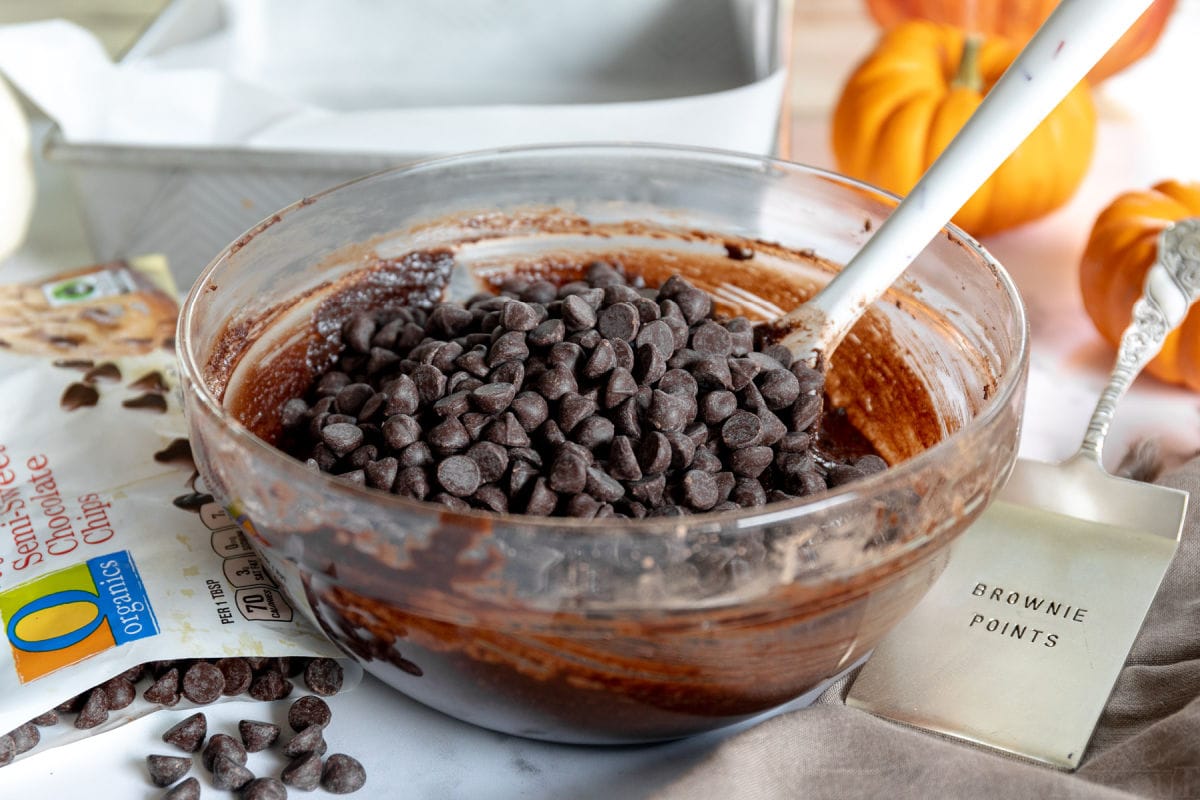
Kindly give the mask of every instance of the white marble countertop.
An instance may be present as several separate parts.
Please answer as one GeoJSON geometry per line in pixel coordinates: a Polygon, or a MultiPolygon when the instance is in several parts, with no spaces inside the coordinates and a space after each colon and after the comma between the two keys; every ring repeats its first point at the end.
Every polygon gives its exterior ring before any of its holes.
{"type": "MultiPolygon", "coordinates": [[[[1200,3],[1185,0],[1155,55],[1105,87],[1099,98],[1101,119],[1096,157],[1084,185],[1069,206],[1040,221],[984,241],[1013,275],[1028,305],[1033,337],[1032,362],[1021,454],[1049,461],[1070,455],[1081,438],[1095,398],[1106,379],[1114,355],[1095,332],[1082,309],[1074,274],[1094,215],[1121,190],[1146,186],[1162,178],[1200,179],[1200,149],[1187,147],[1184,132],[1198,130],[1198,111],[1172,106],[1170,87],[1186,76],[1200,75],[1200,54],[1193,41],[1200,27],[1200,3]]],[[[334,719],[327,736],[333,750],[355,755],[368,767],[368,787],[356,797],[463,798],[643,798],[682,773],[728,732],[663,745],[613,748],[582,748],[533,742],[478,729],[429,710],[368,678],[359,688],[333,699],[334,719]]],[[[189,712],[165,711],[69,747],[69,752],[43,753],[0,770],[0,796],[119,798],[160,796],[145,778],[144,755],[164,751],[160,733],[189,712]]],[[[0,266],[0,280],[7,282],[48,274],[92,261],[64,174],[39,163],[39,197],[31,233],[24,248],[0,266]]],[[[1111,465],[1138,439],[1158,436],[1166,452],[1181,458],[1200,449],[1200,396],[1144,376],[1126,398],[1110,435],[1106,462],[1111,465]]],[[[807,108],[793,120],[793,159],[830,167],[825,116],[807,108]]],[[[262,718],[265,709],[258,703],[230,702],[207,709],[210,731],[235,730],[239,718],[262,718]]],[[[255,754],[250,765],[258,774],[278,773],[280,757],[255,754]]]]}

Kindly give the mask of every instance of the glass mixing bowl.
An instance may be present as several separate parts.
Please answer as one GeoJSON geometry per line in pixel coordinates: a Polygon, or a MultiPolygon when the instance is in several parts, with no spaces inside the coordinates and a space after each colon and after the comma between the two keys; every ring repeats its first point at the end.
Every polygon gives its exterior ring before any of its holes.
{"type": "Polygon", "coordinates": [[[280,406],[338,354],[342,322],[358,310],[468,296],[517,269],[568,280],[595,257],[619,262],[653,286],[676,271],[715,294],[721,310],[764,320],[808,296],[854,253],[894,205],[894,199],[861,183],[804,166],[733,154],[670,147],[585,146],[506,150],[430,161],[363,178],[286,208],[234,243],[205,270],[187,298],[178,332],[185,403],[197,465],[210,491],[229,508],[291,599],[366,669],[405,694],[463,720],[518,735],[565,742],[616,743],[672,738],[724,726],[785,703],[846,668],[867,651],[920,599],[944,565],[950,543],[983,509],[1015,459],[1028,359],[1026,321],[1015,287],[997,263],[958,229],[944,231],[833,354],[827,396],[892,465],[885,471],[811,499],[733,512],[639,520],[542,518],[449,509],[353,485],[311,470],[274,447],[280,406]]]}

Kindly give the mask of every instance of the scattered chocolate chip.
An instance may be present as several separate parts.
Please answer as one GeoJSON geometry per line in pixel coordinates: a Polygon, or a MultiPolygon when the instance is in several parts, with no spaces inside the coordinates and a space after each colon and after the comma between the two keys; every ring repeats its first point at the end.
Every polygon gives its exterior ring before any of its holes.
{"type": "Polygon", "coordinates": [[[321,779],[321,785],[325,790],[335,794],[346,794],[354,792],[362,788],[366,781],[366,773],[361,763],[350,756],[338,753],[329,756],[326,760],[321,779]]]}
{"type": "Polygon", "coordinates": [[[186,774],[192,766],[192,759],[188,757],[182,757],[153,754],[146,757],[147,771],[152,782],[155,786],[162,787],[170,786],[186,774]]]}
{"type": "Polygon", "coordinates": [[[71,411],[84,407],[94,406],[98,403],[99,395],[95,387],[82,383],[76,382],[68,385],[60,399],[60,405],[64,410],[71,411]]]}
{"type": "Polygon", "coordinates": [[[323,770],[322,758],[316,752],[307,752],[296,757],[283,769],[280,777],[284,784],[305,791],[315,790],[320,784],[323,770]]]}
{"type": "Polygon", "coordinates": [[[182,751],[191,753],[199,751],[203,746],[207,733],[207,718],[201,711],[187,717],[171,727],[162,736],[162,740],[177,747],[182,751]]]}
{"type": "Polygon", "coordinates": [[[201,793],[201,789],[199,781],[194,777],[189,777],[167,791],[163,796],[163,800],[199,800],[201,793]]]}
{"type": "Polygon", "coordinates": [[[322,756],[327,750],[327,744],[323,737],[323,726],[315,724],[310,724],[292,737],[287,743],[283,750],[284,755],[290,758],[306,753],[313,752],[322,756]]]}
{"type": "Polygon", "coordinates": [[[246,784],[241,791],[241,800],[287,800],[287,789],[281,781],[272,777],[258,777],[246,784]]]}
{"type": "Polygon", "coordinates": [[[246,748],[238,741],[225,733],[215,733],[208,741],[202,751],[202,762],[205,768],[211,771],[217,758],[224,757],[238,764],[245,765],[248,758],[246,748]]]}
{"type": "Polygon", "coordinates": [[[135,397],[123,400],[121,405],[126,408],[150,411],[156,413],[166,413],[168,406],[167,400],[165,396],[159,393],[147,392],[135,397]]]}
{"type": "Polygon", "coordinates": [[[254,779],[254,775],[243,763],[239,763],[223,754],[215,756],[212,766],[212,783],[215,788],[221,790],[238,790],[254,779]]]}
{"type": "Polygon", "coordinates": [[[83,383],[94,384],[98,382],[118,382],[123,378],[120,370],[113,362],[104,362],[86,371],[82,379],[83,383]]]}
{"type": "Polygon", "coordinates": [[[327,726],[332,718],[332,713],[327,703],[320,698],[313,695],[306,695],[293,702],[289,708],[288,715],[288,722],[293,731],[300,731],[311,725],[327,726]]]}

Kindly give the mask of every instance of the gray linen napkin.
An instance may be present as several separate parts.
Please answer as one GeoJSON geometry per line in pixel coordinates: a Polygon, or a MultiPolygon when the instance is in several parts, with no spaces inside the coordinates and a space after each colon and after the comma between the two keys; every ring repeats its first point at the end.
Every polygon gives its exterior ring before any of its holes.
{"type": "Polygon", "coordinates": [[[1181,544],[1116,685],[1080,768],[1074,773],[1061,772],[885,720],[843,705],[850,679],[833,684],[811,708],[771,718],[719,745],[706,760],[655,796],[656,800],[737,799],[888,797],[894,800],[913,798],[1045,798],[1050,799],[1147,797],[1174,800],[1200,799],[1200,457],[1168,473],[1159,483],[1192,493],[1181,544]]]}

